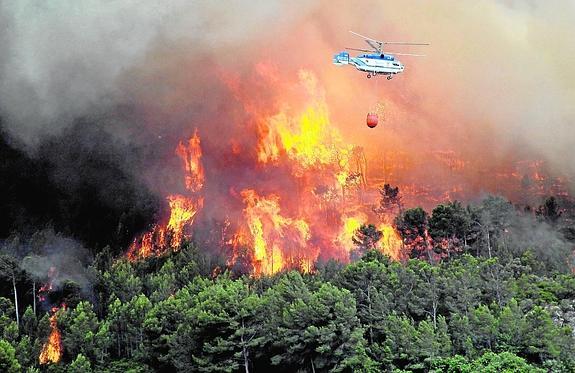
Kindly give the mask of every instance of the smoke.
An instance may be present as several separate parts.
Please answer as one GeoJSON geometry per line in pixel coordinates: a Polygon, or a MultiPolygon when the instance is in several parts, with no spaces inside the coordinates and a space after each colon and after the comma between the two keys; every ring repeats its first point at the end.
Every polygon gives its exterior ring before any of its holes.
{"type": "Polygon", "coordinates": [[[91,256],[88,250],[76,241],[55,233],[49,229],[39,231],[27,239],[13,238],[2,243],[2,251],[13,253],[21,257],[21,268],[29,274],[36,282],[49,283],[54,290],[59,289],[67,281],[71,281],[78,285],[85,294],[91,294],[91,285],[93,281],[87,268],[91,261],[91,256]]]}
{"type": "MultiPolygon", "coordinates": [[[[13,158],[3,170],[2,189],[7,209],[15,219],[5,226],[6,231],[52,223],[56,229],[80,239],[94,249],[108,244],[125,248],[134,233],[158,218],[153,211],[159,211],[157,197],[180,182],[179,177],[166,163],[178,164],[172,158],[174,145],[185,135],[184,126],[189,126],[190,111],[180,114],[158,104],[167,101],[176,88],[169,85],[181,77],[172,71],[180,69],[188,75],[202,72],[192,62],[245,44],[260,33],[260,27],[278,28],[292,17],[297,9],[280,2],[267,2],[256,7],[245,7],[241,1],[229,2],[224,6],[203,2],[175,1],[168,4],[159,1],[145,2],[90,1],[79,4],[69,1],[47,4],[37,1],[10,2],[0,1],[2,32],[0,38],[0,115],[3,128],[2,150],[13,158]],[[31,157],[17,149],[30,150],[31,157]],[[282,14],[282,20],[277,23],[276,14],[282,14]],[[175,60],[180,66],[169,66],[175,60]]],[[[187,88],[186,105],[198,107],[202,95],[187,88]]],[[[198,90],[204,90],[211,84],[206,80],[198,90]]]]}
{"type": "Polygon", "coordinates": [[[573,247],[572,243],[566,241],[564,236],[554,228],[543,222],[537,222],[529,217],[522,217],[522,219],[516,221],[510,235],[508,242],[515,254],[529,251],[535,260],[532,266],[539,270],[550,271],[568,272],[573,266],[573,258],[572,260],[573,247]]]}
{"type": "MultiPolygon", "coordinates": [[[[276,66],[276,74],[290,74],[302,67],[314,71],[325,88],[334,120],[351,140],[373,148],[381,146],[359,122],[366,112],[378,101],[386,102],[391,129],[397,121],[408,129],[400,128],[386,140],[408,138],[414,146],[449,146],[469,155],[475,153],[497,161],[519,151],[545,158],[557,169],[575,173],[575,165],[568,154],[575,141],[570,132],[575,113],[571,103],[574,97],[575,68],[570,62],[575,55],[575,48],[570,41],[575,5],[569,1],[546,2],[492,1],[470,4],[449,0],[434,2],[416,1],[408,3],[370,1],[358,5],[345,2],[300,2],[272,1],[256,5],[234,0],[221,3],[196,1],[146,2],[133,1],[83,2],[64,1],[52,4],[28,0],[16,2],[0,1],[3,29],[0,45],[0,108],[8,131],[29,144],[36,144],[47,134],[57,133],[81,116],[114,112],[120,102],[148,107],[179,96],[176,79],[199,80],[200,87],[187,87],[188,122],[198,116],[198,106],[205,105],[213,111],[221,100],[210,97],[211,83],[200,76],[219,68],[242,73],[262,60],[276,66]],[[346,46],[363,46],[361,40],[349,34],[348,29],[385,39],[400,39],[432,42],[432,47],[415,50],[428,54],[425,58],[402,57],[407,72],[395,82],[367,82],[355,71],[338,69],[330,65],[331,53],[346,46]],[[485,154],[486,143],[492,153],[485,154]]],[[[118,136],[132,136],[115,127],[113,133],[118,136]]]]}
{"type": "Polygon", "coordinates": [[[477,211],[480,222],[480,235],[484,236],[477,241],[483,251],[487,250],[487,241],[488,239],[494,253],[483,252],[483,255],[493,255],[505,260],[522,257],[533,262],[529,263],[535,271],[549,272],[558,271],[568,271],[573,265],[572,261],[573,243],[568,241],[558,228],[558,224],[545,221],[544,217],[537,217],[533,214],[518,211],[510,202],[501,197],[488,196],[479,203],[471,206],[471,210],[477,211]]]}
{"type": "MultiPolygon", "coordinates": [[[[571,1],[488,1],[471,4],[450,0],[427,2],[367,1],[360,4],[341,1],[210,2],[206,1],[63,1],[47,4],[39,0],[0,1],[0,113],[4,130],[46,171],[54,207],[41,212],[55,221],[57,228],[92,245],[116,244],[124,247],[131,236],[163,215],[158,200],[168,193],[183,193],[181,166],[174,152],[175,145],[199,129],[208,181],[204,193],[209,204],[201,214],[219,219],[228,203],[237,203],[226,213],[241,213],[240,191],[257,183],[263,195],[298,188],[286,167],[262,173],[253,162],[257,142],[256,121],[258,115],[273,116],[282,111],[297,112],[309,98],[297,75],[303,69],[313,75],[329,110],[331,123],[339,128],[346,142],[362,145],[372,160],[388,151],[403,155],[402,166],[389,175],[398,183],[440,184],[442,190],[458,184],[467,197],[484,191],[505,192],[507,187],[493,177],[499,170],[530,173],[515,164],[521,160],[545,159],[549,172],[559,175],[575,176],[575,164],[569,152],[575,144],[572,133],[575,74],[575,47],[570,38],[575,7],[571,1]],[[431,47],[395,49],[400,52],[426,53],[424,58],[401,57],[407,71],[391,81],[367,79],[354,69],[333,67],[330,56],[345,47],[365,47],[361,40],[348,33],[348,29],[380,39],[431,42],[431,47]],[[365,126],[365,113],[383,102],[385,109],[380,127],[372,131],[365,126]],[[447,168],[437,154],[452,154],[466,166],[466,172],[456,173],[451,163],[447,168]]],[[[298,204],[295,192],[287,204],[298,204]]]]}
{"type": "MultiPolygon", "coordinates": [[[[224,4],[200,1],[113,1],[104,2],[93,0],[84,2],[64,1],[49,4],[35,0],[15,1],[1,1],[2,27],[0,70],[0,110],[8,121],[7,128],[29,144],[34,144],[47,134],[53,134],[70,124],[75,118],[91,113],[105,112],[122,99],[123,92],[118,89],[118,79],[129,70],[145,64],[149,52],[166,43],[179,41],[179,47],[186,49],[192,56],[196,53],[216,53],[249,41],[268,28],[276,29],[289,22],[296,12],[305,8],[304,2],[289,2],[272,1],[248,6],[242,1],[229,1],[224,4]]],[[[170,50],[165,57],[173,53],[179,54],[179,50],[170,50]]]]}
{"type": "MultiPolygon", "coordinates": [[[[575,5],[570,1],[547,2],[491,1],[471,5],[453,1],[409,5],[404,8],[410,22],[396,25],[399,33],[425,35],[434,42],[425,61],[409,61],[418,68],[409,80],[410,90],[430,98],[422,101],[428,113],[442,113],[440,119],[452,118],[453,130],[443,134],[448,138],[464,130],[473,144],[478,136],[481,143],[488,143],[499,159],[507,152],[515,153],[520,152],[541,155],[557,169],[564,170],[573,175],[575,164],[567,154],[575,143],[571,125],[575,117],[572,101],[575,93],[575,68],[569,62],[575,55],[575,48],[569,37],[574,27],[571,21],[575,13],[575,5]]],[[[482,149],[472,149],[478,153],[482,149]]],[[[432,122],[427,125],[438,125],[432,122]]]]}

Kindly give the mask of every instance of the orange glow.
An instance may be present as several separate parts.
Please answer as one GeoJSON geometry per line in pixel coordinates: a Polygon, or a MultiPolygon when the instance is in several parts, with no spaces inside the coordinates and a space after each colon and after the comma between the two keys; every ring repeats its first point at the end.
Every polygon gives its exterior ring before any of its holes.
{"type": "MultiPolygon", "coordinates": [[[[355,197],[362,185],[363,176],[358,161],[361,150],[345,142],[337,129],[332,125],[325,99],[314,75],[306,71],[299,71],[299,86],[309,97],[301,111],[295,111],[288,105],[280,106],[279,112],[270,114],[263,109],[261,113],[253,102],[246,104],[246,110],[256,117],[256,129],[258,133],[257,160],[266,169],[287,166],[299,186],[298,199],[293,199],[295,190],[281,189],[279,193],[262,196],[252,189],[244,189],[241,194],[244,204],[245,228],[241,222],[233,240],[233,247],[248,246],[253,250],[252,266],[255,275],[272,274],[287,268],[296,268],[302,271],[311,271],[320,251],[328,249],[339,259],[347,261],[352,247],[351,237],[360,224],[355,220],[342,221],[336,215],[357,209],[355,197]],[[313,234],[318,236],[317,243],[312,243],[313,234]]],[[[368,221],[367,215],[361,213],[361,221],[368,221]]],[[[234,84],[233,89],[238,91],[238,85],[234,84]]],[[[232,151],[237,146],[232,142],[232,151]]]]}
{"type": "Polygon", "coordinates": [[[57,271],[56,267],[52,266],[51,266],[48,271],[48,281],[43,285],[39,288],[38,293],[37,295],[40,302],[44,302],[47,298],[47,294],[53,289],[53,280],[56,276],[57,275],[57,271]]]}
{"type": "Polygon", "coordinates": [[[186,225],[192,225],[194,218],[198,211],[203,205],[203,201],[202,197],[195,201],[180,195],[174,195],[168,197],[171,212],[167,227],[168,231],[171,232],[171,239],[170,246],[176,248],[180,246],[184,233],[184,229],[186,225]]]}
{"type": "MultiPolygon", "coordinates": [[[[380,224],[376,228],[384,234],[377,244],[377,249],[391,258],[395,260],[399,260],[403,259],[402,244],[402,239],[391,224],[380,224]]],[[[356,232],[363,224],[367,224],[368,218],[366,214],[362,213],[357,213],[356,215],[350,216],[343,219],[343,225],[337,238],[334,244],[340,246],[348,252],[354,247],[353,238],[356,232]]]]}
{"type": "MultiPolygon", "coordinates": [[[[51,311],[52,311],[52,315],[50,318],[50,325],[51,331],[47,341],[43,345],[41,352],[39,356],[39,363],[43,365],[50,363],[58,363],[61,359],[63,351],[62,348],[61,334],[58,328],[57,323],[58,312],[59,308],[54,306],[51,311]]],[[[67,306],[63,305],[62,307],[65,311],[66,307],[67,306]]]]}
{"type": "Polygon", "coordinates": [[[260,139],[258,146],[258,160],[263,163],[278,161],[281,155],[285,153],[292,162],[297,176],[301,176],[302,172],[311,168],[334,166],[340,171],[347,171],[353,146],[344,143],[339,132],[330,122],[327,106],[323,97],[319,92],[316,78],[309,72],[301,71],[299,75],[301,83],[311,97],[311,101],[305,108],[301,114],[291,117],[285,109],[266,119],[259,125],[260,139]]]}
{"type": "MultiPolygon", "coordinates": [[[[225,141],[233,157],[243,157],[253,151],[253,166],[259,172],[275,172],[281,170],[290,187],[270,180],[271,190],[256,188],[259,179],[254,179],[237,194],[235,182],[230,183],[230,194],[227,198],[241,198],[242,206],[240,222],[222,213],[224,221],[232,221],[231,231],[222,233],[216,244],[230,248],[228,265],[251,271],[256,276],[273,274],[286,269],[297,269],[304,272],[310,272],[321,253],[348,262],[353,245],[352,237],[359,227],[374,217],[369,206],[362,204],[361,199],[367,185],[365,156],[362,149],[346,142],[336,127],[332,124],[324,94],[314,74],[301,70],[295,90],[307,97],[304,101],[297,103],[287,96],[272,110],[254,99],[249,89],[245,94],[240,79],[228,74],[222,77],[251,119],[257,138],[256,143],[246,143],[241,136],[225,141]]],[[[182,160],[186,188],[191,196],[171,195],[167,197],[170,209],[169,219],[136,239],[128,251],[128,257],[132,260],[160,254],[169,249],[176,250],[184,238],[189,236],[189,230],[205,200],[198,195],[203,189],[206,179],[202,157],[217,157],[219,154],[203,154],[197,130],[187,142],[180,142],[175,151],[182,160]]],[[[381,249],[396,259],[400,256],[393,230],[387,232],[387,244],[381,243],[381,249]]],[[[263,79],[268,79],[270,69],[261,64],[257,71],[264,74],[263,79]]],[[[225,199],[221,199],[222,206],[209,206],[210,209],[226,210],[225,199]]],[[[222,179],[226,180],[226,166],[220,170],[222,179]]],[[[271,83],[283,85],[275,76],[271,83]]],[[[215,164],[225,164],[222,157],[215,164]]]]}

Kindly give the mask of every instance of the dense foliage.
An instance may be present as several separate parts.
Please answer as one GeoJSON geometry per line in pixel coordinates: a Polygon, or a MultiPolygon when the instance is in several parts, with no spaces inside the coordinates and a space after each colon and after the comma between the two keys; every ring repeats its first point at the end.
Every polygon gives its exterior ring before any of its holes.
{"type": "Polygon", "coordinates": [[[572,244],[568,239],[569,223],[550,202],[535,211],[520,212],[501,198],[490,197],[477,206],[463,206],[458,203],[441,204],[429,214],[421,209],[401,210],[395,222],[405,241],[406,261],[397,262],[370,248],[382,235],[371,226],[362,227],[354,240],[359,259],[346,265],[333,261],[318,262],[314,273],[283,272],[271,277],[253,278],[238,272],[223,270],[225,263],[187,242],[179,252],[137,263],[113,258],[108,250],[102,251],[88,267],[93,283],[91,294],[72,282],[63,284],[49,301],[68,304],[56,311],[64,352],[61,363],[40,366],[37,359],[50,331],[49,311],[35,310],[23,295],[17,311],[12,288],[22,293],[36,281],[24,269],[25,258],[5,254],[1,258],[4,297],[0,298],[0,371],[101,372],[196,371],[207,372],[266,371],[289,372],[355,371],[360,372],[401,371],[432,372],[575,372],[575,278],[570,267],[572,244]]]}

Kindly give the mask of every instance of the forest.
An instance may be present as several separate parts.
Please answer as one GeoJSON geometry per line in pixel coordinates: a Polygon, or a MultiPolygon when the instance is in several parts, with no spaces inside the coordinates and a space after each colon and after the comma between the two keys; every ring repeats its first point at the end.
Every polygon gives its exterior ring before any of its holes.
{"type": "Polygon", "coordinates": [[[25,237],[14,233],[2,242],[0,302],[0,372],[151,372],[155,371],[214,372],[575,372],[575,276],[573,272],[573,210],[566,199],[549,197],[537,208],[519,207],[501,197],[489,196],[468,206],[458,202],[439,204],[429,213],[422,209],[397,206],[393,187],[382,189],[381,209],[398,207],[394,225],[403,240],[404,259],[394,261],[373,247],[384,236],[374,225],[364,225],[354,233],[351,264],[319,259],[310,272],[287,270],[272,275],[250,276],[249,261],[236,260],[234,266],[191,240],[184,241],[177,252],[132,262],[109,247],[85,255],[83,272],[57,284],[49,283],[50,273],[41,276],[39,252],[47,246],[65,247],[67,240],[49,228],[25,237]]]}

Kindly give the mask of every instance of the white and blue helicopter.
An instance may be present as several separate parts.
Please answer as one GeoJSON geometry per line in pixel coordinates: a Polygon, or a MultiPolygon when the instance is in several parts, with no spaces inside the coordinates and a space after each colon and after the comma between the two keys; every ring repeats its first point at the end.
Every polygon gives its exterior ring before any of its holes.
{"type": "Polygon", "coordinates": [[[347,49],[333,56],[333,63],[338,66],[347,65],[353,65],[358,71],[367,72],[367,78],[379,75],[386,75],[389,81],[395,74],[403,72],[405,67],[399,60],[395,59],[395,55],[422,57],[426,55],[405,53],[384,53],[383,45],[429,45],[429,43],[395,42],[381,41],[376,40],[354,32],[350,31],[353,34],[363,38],[366,43],[372,48],[371,50],[352,48],[347,49]],[[350,57],[348,50],[352,50],[357,51],[368,52],[368,54],[362,54],[355,57],[350,57]]]}

